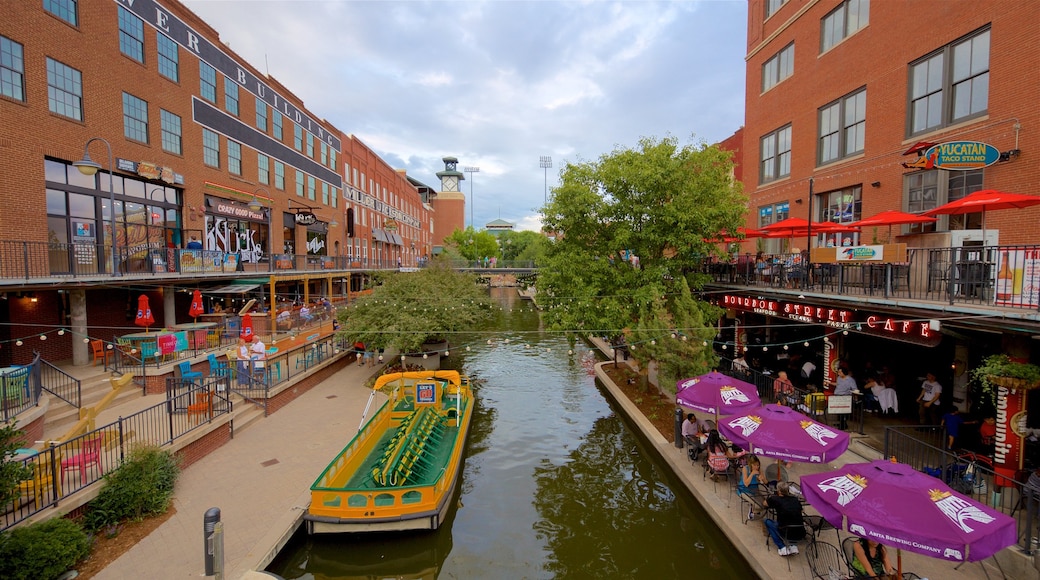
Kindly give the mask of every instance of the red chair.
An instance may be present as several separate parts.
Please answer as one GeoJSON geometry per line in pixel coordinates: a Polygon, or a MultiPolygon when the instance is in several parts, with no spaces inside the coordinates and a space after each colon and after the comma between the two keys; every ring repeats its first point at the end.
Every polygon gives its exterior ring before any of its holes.
{"type": "Polygon", "coordinates": [[[80,448],[80,452],[72,455],[60,462],[62,479],[64,479],[67,470],[72,469],[78,470],[81,479],[88,466],[94,464],[100,471],[100,457],[103,440],[102,434],[98,434],[93,437],[81,441],[80,448]]]}
{"type": "Polygon", "coordinates": [[[106,349],[106,345],[102,340],[98,339],[99,340],[92,340],[89,342],[92,352],[93,360],[92,362],[95,367],[100,359],[105,365],[109,365],[110,359],[114,354],[111,350],[106,349]]]}
{"type": "Polygon", "coordinates": [[[190,421],[193,425],[195,416],[200,416],[204,419],[208,419],[212,414],[212,393],[205,391],[200,391],[195,396],[195,402],[187,407],[187,414],[190,421]]]}

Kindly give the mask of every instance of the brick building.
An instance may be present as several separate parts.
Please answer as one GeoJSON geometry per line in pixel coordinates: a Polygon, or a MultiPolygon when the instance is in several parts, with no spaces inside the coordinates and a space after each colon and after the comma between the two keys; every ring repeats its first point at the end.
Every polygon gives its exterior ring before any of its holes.
{"type": "Polygon", "coordinates": [[[52,360],[73,357],[80,365],[88,359],[82,338],[110,339],[131,327],[138,294],[152,296],[158,326],[174,324],[187,308],[181,290],[226,285],[234,278],[251,277],[272,290],[265,298],[274,306],[276,293],[301,298],[345,295],[351,271],[415,264],[432,247],[431,211],[405,173],[389,166],[364,144],[309,109],[291,90],[249,64],[221,41],[217,32],[175,0],[97,1],[48,0],[41,2],[6,2],[0,5],[0,202],[0,231],[0,293],[0,363],[25,362],[35,348],[52,360]],[[15,340],[39,333],[49,340],[18,347],[15,340]],[[87,157],[95,174],[86,176],[74,165],[87,157]]]}

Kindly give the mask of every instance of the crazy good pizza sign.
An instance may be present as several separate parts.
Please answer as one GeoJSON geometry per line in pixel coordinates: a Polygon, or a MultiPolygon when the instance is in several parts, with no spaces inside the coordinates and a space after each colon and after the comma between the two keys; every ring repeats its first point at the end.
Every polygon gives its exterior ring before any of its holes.
{"type": "Polygon", "coordinates": [[[721,305],[726,308],[782,318],[810,324],[818,324],[838,329],[880,336],[927,346],[936,346],[941,340],[942,334],[933,328],[928,320],[902,319],[883,314],[862,312],[858,310],[854,310],[815,305],[807,302],[795,302],[735,295],[724,295],[721,299],[721,305]]]}

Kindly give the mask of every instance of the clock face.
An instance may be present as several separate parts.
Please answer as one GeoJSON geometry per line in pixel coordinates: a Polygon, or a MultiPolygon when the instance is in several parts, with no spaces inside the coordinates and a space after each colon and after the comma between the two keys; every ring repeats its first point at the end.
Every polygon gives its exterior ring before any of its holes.
{"type": "Polygon", "coordinates": [[[458,191],[458,181],[457,177],[450,176],[445,178],[443,183],[444,187],[444,191],[458,191]]]}

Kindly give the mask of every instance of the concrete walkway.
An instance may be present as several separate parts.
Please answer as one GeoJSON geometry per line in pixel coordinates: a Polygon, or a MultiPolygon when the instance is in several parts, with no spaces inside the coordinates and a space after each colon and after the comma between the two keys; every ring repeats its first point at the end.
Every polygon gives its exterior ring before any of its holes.
{"type": "MultiPolygon", "coordinates": [[[[370,391],[363,384],[382,368],[351,364],[313,388],[293,403],[235,435],[234,439],[195,463],[182,473],[177,483],[173,505],[177,512],[156,530],[96,576],[100,579],[153,578],[193,578],[204,576],[203,516],[209,508],[219,508],[225,532],[225,577],[231,579],[244,578],[252,570],[264,568],[288,538],[288,534],[309,504],[309,487],[332,458],[356,434],[370,391]]],[[[369,415],[384,401],[383,395],[377,394],[369,415]]]]}

